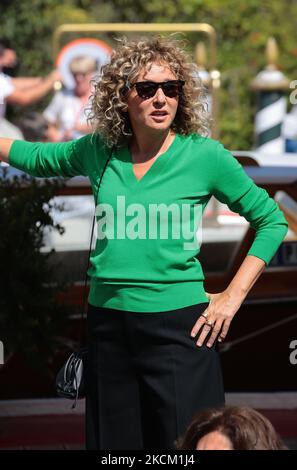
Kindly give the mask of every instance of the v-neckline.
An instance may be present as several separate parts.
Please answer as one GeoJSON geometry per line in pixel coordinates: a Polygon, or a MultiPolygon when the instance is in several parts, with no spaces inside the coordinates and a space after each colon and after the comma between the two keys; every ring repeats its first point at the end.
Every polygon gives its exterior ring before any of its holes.
{"type": "Polygon", "coordinates": [[[159,173],[164,166],[168,160],[174,149],[177,142],[177,138],[178,134],[176,133],[173,140],[167,150],[158,156],[149,168],[145,173],[140,179],[137,178],[134,172],[133,166],[132,155],[128,146],[128,144],[125,148],[125,159],[127,163],[127,177],[128,175],[130,185],[137,186],[137,187],[141,186],[148,181],[155,175],[159,173]]]}

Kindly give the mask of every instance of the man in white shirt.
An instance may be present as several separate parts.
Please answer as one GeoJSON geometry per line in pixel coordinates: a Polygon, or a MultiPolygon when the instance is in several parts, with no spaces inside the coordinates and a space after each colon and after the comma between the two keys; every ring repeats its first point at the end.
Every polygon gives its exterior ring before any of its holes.
{"type": "Polygon", "coordinates": [[[0,43],[0,133],[3,137],[16,138],[21,138],[22,135],[19,130],[5,119],[6,103],[17,104],[23,106],[29,105],[43,98],[48,92],[52,91],[57,81],[61,79],[60,73],[56,70],[52,71],[46,78],[38,77],[27,77],[13,78],[3,73],[2,68],[15,65],[16,61],[16,55],[13,49],[6,47],[4,44],[0,43]]]}
{"type": "Polygon", "coordinates": [[[6,101],[7,97],[13,93],[15,89],[15,88],[10,77],[0,72],[0,118],[3,118],[5,115],[6,105],[6,101]]]}
{"type": "MultiPolygon", "coordinates": [[[[23,139],[22,132],[15,126],[5,119],[6,105],[6,98],[13,93],[15,88],[9,76],[4,74],[0,71],[0,136],[17,139],[23,139]]],[[[11,49],[6,48],[3,44],[0,43],[0,62],[3,67],[13,67],[16,62],[16,56],[15,52],[11,49]]]]}

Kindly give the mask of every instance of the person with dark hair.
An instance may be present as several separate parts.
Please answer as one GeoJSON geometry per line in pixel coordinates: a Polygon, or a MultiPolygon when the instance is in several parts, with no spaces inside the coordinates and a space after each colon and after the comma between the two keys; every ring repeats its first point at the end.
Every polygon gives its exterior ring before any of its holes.
{"type": "Polygon", "coordinates": [[[15,51],[11,48],[6,46],[5,41],[0,44],[0,136],[5,136],[17,139],[22,138],[20,132],[15,126],[5,119],[6,109],[6,105],[7,103],[25,106],[32,104],[38,101],[54,89],[55,84],[61,77],[59,70],[54,70],[46,77],[11,77],[3,72],[6,68],[11,68],[15,66],[17,62],[17,57],[15,51]]]}
{"type": "Polygon", "coordinates": [[[193,418],[184,435],[179,438],[176,443],[176,449],[181,450],[287,450],[287,448],[278,435],[270,421],[258,411],[246,406],[227,406],[216,409],[208,409],[199,413],[193,418]]]}
{"type": "Polygon", "coordinates": [[[196,67],[184,51],[185,44],[170,37],[158,36],[133,40],[123,39],[94,83],[89,116],[94,132],[78,139],[56,143],[34,143],[0,139],[0,157],[14,166],[38,177],[85,175],[89,177],[95,200],[98,223],[96,247],[91,257],[89,302],[87,318],[88,330],[88,355],[86,371],[86,436],[88,449],[173,449],[175,440],[186,428],[196,411],[224,405],[224,390],[217,344],[226,337],[232,320],[252,286],[271,260],[287,232],[288,224],[282,211],[265,190],[257,186],[230,152],[219,142],[209,137],[209,118],[205,103],[205,92],[196,67]],[[198,259],[200,222],[204,209],[213,195],[246,218],[256,230],[256,236],[241,266],[228,286],[221,293],[205,293],[203,270],[198,259]]]}
{"type": "Polygon", "coordinates": [[[0,41],[0,53],[2,72],[9,75],[9,71],[14,70],[17,64],[17,58],[15,50],[11,48],[10,43],[9,41],[1,40],[0,41]]]}

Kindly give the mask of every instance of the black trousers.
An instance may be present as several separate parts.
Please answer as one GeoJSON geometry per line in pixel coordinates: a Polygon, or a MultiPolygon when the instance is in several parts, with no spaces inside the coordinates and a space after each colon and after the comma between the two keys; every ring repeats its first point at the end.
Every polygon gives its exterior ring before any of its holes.
{"type": "Polygon", "coordinates": [[[209,349],[205,343],[200,349],[196,344],[197,339],[189,337],[191,330],[195,322],[207,307],[208,303],[202,303],[179,309],[155,313],[131,312],[88,306],[88,358],[86,370],[86,448],[100,450],[124,450],[175,449],[175,442],[185,431],[195,413],[204,408],[224,405],[224,391],[220,363],[216,345],[209,349]]]}

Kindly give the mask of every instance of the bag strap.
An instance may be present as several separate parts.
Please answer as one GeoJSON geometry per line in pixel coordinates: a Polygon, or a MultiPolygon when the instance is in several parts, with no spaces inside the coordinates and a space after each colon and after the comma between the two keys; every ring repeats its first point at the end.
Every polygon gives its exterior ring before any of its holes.
{"type": "Polygon", "coordinates": [[[112,156],[114,149],[114,144],[111,149],[110,153],[107,159],[99,180],[98,187],[96,192],[95,201],[95,207],[92,225],[90,243],[89,247],[86,267],[85,272],[85,277],[83,291],[83,300],[81,314],[80,322],[79,337],[79,347],[82,348],[82,340],[83,320],[87,313],[87,289],[88,271],[90,259],[92,248],[92,244],[94,231],[96,216],[96,211],[97,199],[99,194],[99,190],[102,178],[106,168],[112,156]]]}

